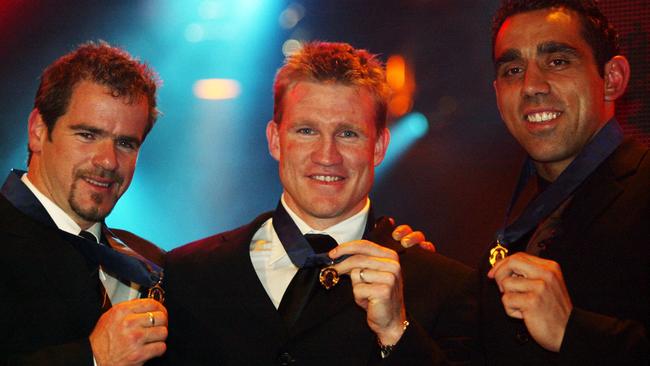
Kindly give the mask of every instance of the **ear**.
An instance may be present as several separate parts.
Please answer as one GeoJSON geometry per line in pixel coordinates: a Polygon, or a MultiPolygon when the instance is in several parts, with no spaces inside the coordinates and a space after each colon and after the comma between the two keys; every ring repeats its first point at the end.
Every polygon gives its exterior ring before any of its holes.
{"type": "Polygon", "coordinates": [[[390,140],[390,133],[388,128],[384,128],[381,134],[378,135],[375,143],[374,152],[374,167],[378,166],[383,160],[387,151],[390,140]]]}
{"type": "Polygon", "coordinates": [[[48,128],[43,119],[39,111],[35,107],[29,115],[28,126],[28,142],[29,148],[33,154],[40,153],[45,140],[49,138],[48,133],[48,128]]]}
{"type": "Polygon", "coordinates": [[[280,143],[279,130],[280,126],[274,121],[272,120],[268,122],[266,129],[266,135],[268,144],[268,148],[271,156],[278,161],[280,160],[280,143]]]}
{"type": "Polygon", "coordinates": [[[621,96],[622,96],[626,89],[630,75],[630,66],[628,61],[624,56],[618,55],[607,62],[604,69],[604,74],[605,88],[604,93],[606,101],[614,101],[621,96]]]}

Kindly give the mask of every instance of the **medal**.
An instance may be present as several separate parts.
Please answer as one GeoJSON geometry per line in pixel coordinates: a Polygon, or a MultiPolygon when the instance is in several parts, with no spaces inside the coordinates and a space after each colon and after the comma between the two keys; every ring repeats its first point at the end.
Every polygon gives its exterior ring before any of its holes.
{"type": "Polygon", "coordinates": [[[339,274],[334,268],[330,267],[325,267],[320,270],[319,276],[319,280],[322,286],[327,290],[328,290],[335,286],[339,281],[339,274]]]}
{"type": "Polygon", "coordinates": [[[160,277],[157,283],[150,287],[147,294],[147,298],[155,300],[162,304],[164,303],[164,291],[161,285],[162,281],[162,273],[161,271],[160,276],[160,277]]]}
{"type": "Polygon", "coordinates": [[[504,259],[507,256],[508,250],[506,247],[502,246],[500,240],[497,239],[496,244],[492,249],[491,247],[489,258],[489,262],[492,267],[500,260],[504,259]]]}

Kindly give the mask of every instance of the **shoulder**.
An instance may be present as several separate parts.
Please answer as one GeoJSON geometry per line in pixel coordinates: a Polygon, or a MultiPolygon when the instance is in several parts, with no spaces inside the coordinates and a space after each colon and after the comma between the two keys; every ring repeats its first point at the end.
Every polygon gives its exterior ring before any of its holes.
{"type": "Polygon", "coordinates": [[[420,272],[435,276],[442,280],[457,281],[464,281],[473,273],[473,269],[458,261],[440,254],[426,250],[417,246],[408,249],[400,254],[400,261],[407,270],[420,272]]]}
{"type": "Polygon", "coordinates": [[[164,263],[165,251],[149,241],[135,234],[125,230],[110,228],[108,231],[125,243],[129,248],[146,258],[160,266],[164,263]]]}
{"type": "Polygon", "coordinates": [[[272,215],[268,212],[260,215],[251,222],[247,224],[234,229],[194,241],[174,249],[167,254],[167,263],[176,263],[199,260],[205,256],[212,255],[216,252],[227,250],[228,246],[237,246],[243,243],[249,242],[256,230],[272,215]]]}

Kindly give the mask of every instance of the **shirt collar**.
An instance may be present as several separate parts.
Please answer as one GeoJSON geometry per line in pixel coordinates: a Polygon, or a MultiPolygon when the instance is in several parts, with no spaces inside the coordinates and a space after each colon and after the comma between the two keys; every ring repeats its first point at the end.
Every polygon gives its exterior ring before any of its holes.
{"type": "Polygon", "coordinates": [[[326,234],[332,236],[339,244],[355,240],[362,239],[370,206],[370,201],[367,197],[364,207],[357,213],[349,218],[323,230],[317,230],[312,228],[303,220],[287,205],[283,193],[281,200],[282,204],[303,235],[306,234],[326,234]]]}
{"type": "MultiPolygon", "coordinates": [[[[59,229],[74,235],[78,235],[82,231],[79,225],[62,209],[46,196],[37,189],[29,179],[26,173],[22,175],[21,180],[43,206],[54,222],[59,229]]],[[[96,222],[86,230],[90,232],[99,240],[101,233],[101,222],[96,222]]]]}

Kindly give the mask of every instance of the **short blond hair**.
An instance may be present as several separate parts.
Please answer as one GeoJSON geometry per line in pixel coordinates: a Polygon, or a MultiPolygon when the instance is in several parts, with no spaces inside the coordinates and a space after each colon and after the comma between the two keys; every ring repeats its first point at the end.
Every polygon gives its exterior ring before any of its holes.
{"type": "Polygon", "coordinates": [[[381,132],[386,124],[387,104],[390,92],[387,82],[383,65],[377,56],[363,49],[357,49],[346,43],[338,43],[314,41],[304,44],[298,52],[287,57],[284,64],[277,72],[274,84],[274,121],[279,124],[282,118],[284,97],[288,90],[298,82],[305,81],[328,83],[335,83],[367,89],[375,99],[375,118],[377,131],[381,132]]]}

